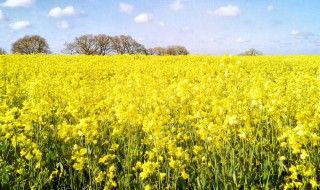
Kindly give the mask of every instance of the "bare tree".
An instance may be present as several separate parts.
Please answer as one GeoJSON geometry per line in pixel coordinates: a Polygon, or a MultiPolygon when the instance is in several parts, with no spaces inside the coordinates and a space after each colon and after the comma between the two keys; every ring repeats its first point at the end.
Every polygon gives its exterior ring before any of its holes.
{"type": "Polygon", "coordinates": [[[0,48],[0,56],[2,54],[6,54],[6,51],[2,48],[0,48]]]}
{"type": "Polygon", "coordinates": [[[171,46],[167,47],[167,54],[170,55],[188,55],[189,53],[185,47],[184,46],[180,46],[176,45],[177,46],[171,46]]]}
{"type": "Polygon", "coordinates": [[[130,36],[120,35],[122,36],[116,36],[112,38],[112,42],[114,51],[118,54],[146,54],[147,52],[145,48],[142,44],[140,44],[137,42],[130,36]]]}
{"type": "Polygon", "coordinates": [[[154,49],[155,48],[150,48],[148,49],[147,50],[147,55],[156,55],[156,53],[154,49]]]}
{"type": "Polygon", "coordinates": [[[176,51],[178,55],[188,55],[189,53],[185,47],[183,46],[176,46],[176,51]]]}
{"type": "Polygon", "coordinates": [[[112,47],[115,52],[115,53],[120,54],[125,54],[125,48],[123,48],[121,38],[118,36],[114,37],[112,37],[112,47]]]}
{"type": "Polygon", "coordinates": [[[69,43],[65,42],[65,49],[61,52],[65,53],[72,54],[101,55],[105,55],[113,53],[118,54],[139,54],[160,55],[158,56],[167,55],[188,55],[189,53],[185,47],[176,45],[177,46],[170,46],[166,48],[162,47],[158,47],[147,49],[141,44],[136,41],[130,36],[122,35],[113,37],[102,34],[96,35],[95,36],[91,34],[87,34],[76,38],[73,42],[69,43]]]}
{"type": "Polygon", "coordinates": [[[28,54],[47,53],[46,54],[50,53],[50,50],[48,45],[45,39],[38,35],[35,35],[31,36],[25,36],[25,37],[18,40],[12,44],[12,48],[11,50],[13,53],[28,54]]]}
{"type": "Polygon", "coordinates": [[[261,51],[260,53],[260,51],[253,48],[250,49],[243,53],[242,53],[238,55],[245,56],[252,56],[263,55],[261,51]]]}
{"type": "Polygon", "coordinates": [[[77,53],[77,51],[75,43],[69,43],[65,42],[65,47],[61,52],[66,54],[70,54],[72,55],[77,53]]]}
{"type": "Polygon", "coordinates": [[[97,51],[96,49],[96,54],[101,55],[106,55],[112,52],[113,51],[112,38],[112,37],[102,34],[94,36],[95,43],[96,47],[97,51]]]}
{"type": "Polygon", "coordinates": [[[91,34],[88,34],[75,38],[74,43],[75,48],[77,53],[80,54],[92,55],[96,54],[98,48],[97,48],[94,36],[91,34]]]}
{"type": "Polygon", "coordinates": [[[166,48],[160,47],[156,47],[154,48],[149,48],[148,50],[148,54],[151,55],[155,55],[162,56],[167,54],[167,52],[166,48]]]}
{"type": "Polygon", "coordinates": [[[63,53],[72,54],[77,54],[96,55],[104,55],[108,54],[113,51],[112,41],[112,37],[102,34],[98,35],[86,34],[76,38],[73,42],[69,43],[64,43],[65,47],[62,51],[63,53]]]}

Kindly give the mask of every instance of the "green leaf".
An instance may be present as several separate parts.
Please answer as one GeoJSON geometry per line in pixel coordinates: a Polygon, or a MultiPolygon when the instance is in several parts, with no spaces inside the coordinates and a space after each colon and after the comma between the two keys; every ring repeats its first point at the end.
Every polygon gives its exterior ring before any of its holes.
{"type": "Polygon", "coordinates": [[[263,164],[263,178],[264,180],[268,178],[269,176],[269,163],[266,159],[263,164]]]}

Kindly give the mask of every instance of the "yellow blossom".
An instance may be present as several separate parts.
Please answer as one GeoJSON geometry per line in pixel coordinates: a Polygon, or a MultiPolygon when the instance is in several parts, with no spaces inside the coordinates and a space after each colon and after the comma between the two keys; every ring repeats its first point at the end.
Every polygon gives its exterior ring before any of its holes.
{"type": "Polygon", "coordinates": [[[82,170],[83,168],[83,164],[81,163],[74,163],[73,166],[74,169],[77,170],[82,170]]]}
{"type": "Polygon", "coordinates": [[[189,174],[186,173],[184,169],[181,173],[182,178],[184,179],[188,179],[189,178],[189,174]]]}
{"type": "Polygon", "coordinates": [[[279,160],[283,161],[287,159],[286,158],[285,156],[280,156],[279,160]]]}
{"type": "Polygon", "coordinates": [[[16,170],[17,173],[21,175],[23,173],[23,169],[19,168],[21,169],[16,170]]]}

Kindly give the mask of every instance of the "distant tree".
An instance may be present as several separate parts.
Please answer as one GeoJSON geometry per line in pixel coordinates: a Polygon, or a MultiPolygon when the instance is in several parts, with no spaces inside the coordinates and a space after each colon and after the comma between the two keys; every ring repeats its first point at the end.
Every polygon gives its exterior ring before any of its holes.
{"type": "Polygon", "coordinates": [[[18,40],[12,44],[12,50],[11,48],[12,53],[29,54],[45,53],[46,54],[50,53],[50,49],[45,39],[38,35],[34,35],[32,36],[25,36],[25,37],[18,40]]]}
{"type": "Polygon", "coordinates": [[[113,51],[112,38],[112,37],[102,34],[94,36],[95,43],[96,47],[96,54],[101,55],[106,55],[112,52],[113,51]]]}
{"type": "Polygon", "coordinates": [[[0,48],[0,56],[2,54],[6,54],[6,51],[2,48],[0,48]]]}
{"type": "Polygon", "coordinates": [[[85,34],[87,35],[82,35],[79,37],[75,38],[73,45],[69,44],[69,46],[73,46],[75,47],[75,49],[76,53],[80,54],[91,55],[98,54],[96,53],[98,48],[97,48],[95,40],[93,35],[91,34],[85,34]]]}
{"type": "Polygon", "coordinates": [[[147,51],[143,45],[137,42],[130,36],[120,35],[122,36],[116,36],[112,38],[112,46],[115,53],[120,54],[146,54],[147,52],[147,51]]]}
{"type": "Polygon", "coordinates": [[[189,53],[185,47],[183,46],[170,46],[166,48],[166,53],[169,55],[188,55],[189,53]]]}
{"type": "Polygon", "coordinates": [[[154,48],[149,48],[148,50],[148,54],[151,55],[157,55],[162,56],[167,54],[167,52],[166,48],[160,47],[156,47],[154,48]]]}
{"type": "Polygon", "coordinates": [[[252,56],[263,55],[261,51],[260,53],[260,51],[253,48],[252,48],[248,50],[243,53],[242,53],[238,55],[245,56],[252,56]]]}
{"type": "Polygon", "coordinates": [[[72,55],[77,53],[77,51],[75,43],[69,43],[65,42],[65,47],[62,51],[62,53],[69,54],[71,54],[72,55]]]}
{"type": "Polygon", "coordinates": [[[179,55],[188,55],[189,53],[185,47],[183,46],[176,46],[176,51],[178,54],[179,55]]]}
{"type": "Polygon", "coordinates": [[[69,43],[64,43],[65,47],[62,51],[63,53],[72,54],[77,54],[96,55],[104,55],[108,54],[113,51],[112,46],[112,37],[103,34],[95,35],[95,36],[91,34],[85,34],[87,35],[82,35],[76,38],[73,42],[69,43]]]}
{"type": "Polygon", "coordinates": [[[90,34],[86,34],[78,37],[71,43],[65,42],[65,47],[62,51],[63,53],[72,54],[100,55],[117,54],[138,54],[161,55],[185,55],[190,54],[184,46],[170,46],[166,48],[160,47],[151,48],[147,50],[143,45],[139,43],[130,36],[123,35],[111,37],[103,34],[95,35],[90,34]]]}
{"type": "Polygon", "coordinates": [[[155,53],[154,48],[151,48],[147,49],[147,55],[155,55],[155,53]]]}

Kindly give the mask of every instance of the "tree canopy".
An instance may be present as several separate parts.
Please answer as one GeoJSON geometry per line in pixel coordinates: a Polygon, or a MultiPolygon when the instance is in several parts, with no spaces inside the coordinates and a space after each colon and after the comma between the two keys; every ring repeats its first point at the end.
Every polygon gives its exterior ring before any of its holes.
{"type": "Polygon", "coordinates": [[[238,55],[245,56],[252,56],[263,55],[261,51],[260,51],[256,49],[252,48],[248,50],[243,53],[242,53],[238,55]]]}
{"type": "Polygon", "coordinates": [[[34,35],[32,36],[26,36],[18,40],[12,44],[12,48],[11,49],[12,53],[27,54],[34,54],[43,53],[47,54],[50,53],[50,49],[45,39],[38,35],[34,35]]]}
{"type": "Polygon", "coordinates": [[[6,51],[2,48],[0,48],[0,56],[2,54],[6,54],[6,51]]]}
{"type": "Polygon", "coordinates": [[[135,54],[139,53],[142,54],[146,54],[146,50],[144,46],[136,41],[130,36],[126,36],[124,35],[112,37],[104,34],[94,35],[90,34],[86,34],[76,38],[73,42],[69,43],[65,42],[65,48],[62,52],[64,53],[73,54],[100,55],[115,54],[135,54]]]}
{"type": "MultiPolygon", "coordinates": [[[[134,39],[128,35],[110,36],[103,34],[94,35],[90,34],[87,34],[76,37],[72,42],[64,42],[64,48],[61,52],[67,54],[102,55],[125,54],[135,54],[156,55],[160,56],[165,55],[185,55],[189,54],[188,50],[183,46],[177,45],[165,47],[157,47],[146,49],[144,45],[141,44],[134,39]]],[[[51,53],[50,49],[48,44],[44,38],[38,35],[33,35],[31,36],[26,36],[20,39],[13,43],[11,49],[12,53],[27,54],[36,54],[40,53],[47,54],[51,53]]],[[[4,49],[0,48],[0,54],[4,54],[6,53],[4,49]]]]}
{"type": "Polygon", "coordinates": [[[86,34],[75,38],[73,42],[65,42],[65,47],[61,52],[68,54],[75,54],[98,55],[123,54],[135,54],[158,55],[185,55],[190,54],[184,46],[178,46],[180,45],[165,47],[158,47],[146,49],[143,45],[139,43],[130,36],[128,35],[112,36],[114,37],[103,34],[95,35],[90,34],[86,34]]]}
{"type": "Polygon", "coordinates": [[[112,38],[112,46],[116,54],[146,54],[146,50],[144,46],[141,44],[137,42],[130,36],[120,35],[122,36],[116,36],[112,38]]]}
{"type": "Polygon", "coordinates": [[[167,54],[170,55],[188,55],[189,53],[185,47],[176,45],[177,46],[169,46],[167,49],[167,54]]]}
{"type": "Polygon", "coordinates": [[[159,56],[168,55],[188,55],[189,53],[185,47],[184,46],[180,46],[176,45],[177,46],[171,46],[165,47],[167,48],[161,47],[149,48],[148,50],[148,54],[151,55],[161,55],[159,56]]]}

